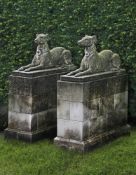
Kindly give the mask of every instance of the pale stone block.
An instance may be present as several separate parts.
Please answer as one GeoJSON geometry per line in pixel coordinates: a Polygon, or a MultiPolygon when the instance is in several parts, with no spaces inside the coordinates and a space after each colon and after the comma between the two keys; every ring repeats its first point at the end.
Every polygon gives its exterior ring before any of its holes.
{"type": "Polygon", "coordinates": [[[81,140],[83,139],[83,122],[74,121],[68,120],[58,119],[57,122],[57,135],[58,137],[62,137],[66,139],[70,139],[81,140]]]}
{"type": "Polygon", "coordinates": [[[84,137],[83,133],[83,129],[84,123],[83,122],[73,121],[70,120],[69,123],[69,128],[67,128],[67,130],[65,132],[65,136],[70,138],[71,139],[79,140],[83,140],[83,135],[84,137]]]}
{"type": "Polygon", "coordinates": [[[8,106],[10,111],[18,112],[23,113],[21,112],[28,113],[32,113],[32,96],[27,96],[17,95],[13,95],[9,94],[9,104],[8,106]]]}
{"type": "Polygon", "coordinates": [[[57,136],[60,137],[67,139],[80,140],[82,141],[83,140],[87,137],[89,136],[90,132],[90,121],[81,122],[77,121],[73,121],[69,120],[58,119],[57,122],[57,136]]]}
{"type": "Polygon", "coordinates": [[[16,129],[24,131],[32,131],[36,130],[35,131],[43,129],[45,130],[49,128],[52,124],[56,122],[56,118],[54,118],[54,114],[52,117],[51,115],[49,116],[48,111],[43,111],[38,113],[32,114],[26,114],[22,113],[14,112],[9,111],[8,122],[8,127],[12,129],[16,129]],[[48,117],[49,118],[51,119],[49,121],[48,117]]]}
{"type": "Polygon", "coordinates": [[[76,83],[68,82],[58,81],[57,84],[57,99],[59,99],[69,101],[74,101],[83,102],[83,83],[76,83]]]}
{"type": "Polygon", "coordinates": [[[84,107],[83,103],[77,102],[70,102],[70,120],[77,121],[82,121],[80,122],[84,121],[84,107]]]}
{"type": "Polygon", "coordinates": [[[62,81],[57,81],[57,99],[65,100],[66,101],[70,101],[71,97],[71,89],[70,84],[72,83],[60,82],[62,81]]]}
{"type": "Polygon", "coordinates": [[[83,102],[84,101],[83,97],[83,93],[84,87],[83,83],[71,83],[70,90],[71,88],[71,97],[70,101],[77,102],[83,102]]]}
{"type": "Polygon", "coordinates": [[[69,126],[69,120],[66,120],[57,118],[57,136],[62,137],[64,137],[64,133],[65,131],[69,126]]]}
{"type": "Polygon", "coordinates": [[[57,118],[67,119],[67,121],[70,117],[70,102],[63,100],[58,100],[57,105],[57,118]]]}
{"type": "Polygon", "coordinates": [[[32,129],[32,123],[33,125],[32,121],[34,121],[34,117],[36,121],[37,120],[36,118],[38,117],[31,114],[26,114],[14,112],[9,111],[8,118],[8,127],[12,129],[14,129],[26,131],[31,131],[32,129]]]}

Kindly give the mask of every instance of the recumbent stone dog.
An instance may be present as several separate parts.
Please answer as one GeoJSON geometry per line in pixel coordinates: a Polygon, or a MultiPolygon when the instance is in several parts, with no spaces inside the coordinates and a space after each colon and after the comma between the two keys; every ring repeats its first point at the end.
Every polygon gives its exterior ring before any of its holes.
{"type": "Polygon", "coordinates": [[[119,70],[120,66],[120,59],[119,55],[115,53],[110,50],[104,50],[99,53],[96,51],[96,47],[95,45],[97,41],[96,36],[89,36],[87,35],[80,40],[78,42],[79,45],[85,47],[85,54],[81,62],[80,67],[80,68],[67,74],[68,76],[72,76],[72,75],[76,77],[90,74],[95,73],[108,71],[115,70],[119,70]]]}
{"type": "Polygon", "coordinates": [[[37,33],[36,38],[34,41],[38,44],[36,52],[32,61],[31,64],[29,64],[20,68],[19,67],[19,71],[24,71],[26,72],[35,70],[39,70],[47,68],[58,67],[64,67],[72,64],[71,60],[72,60],[71,52],[63,47],[56,47],[51,50],[50,50],[47,41],[48,43],[49,38],[48,34],[38,34],[37,33]]]}

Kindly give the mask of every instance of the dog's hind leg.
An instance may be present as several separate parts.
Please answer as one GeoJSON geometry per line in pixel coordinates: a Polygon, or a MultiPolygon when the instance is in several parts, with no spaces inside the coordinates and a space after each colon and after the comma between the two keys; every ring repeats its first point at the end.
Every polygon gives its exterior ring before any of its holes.
{"type": "Polygon", "coordinates": [[[87,75],[92,73],[91,69],[89,69],[87,70],[82,72],[78,72],[80,73],[75,74],[75,78],[76,77],[87,75]]]}

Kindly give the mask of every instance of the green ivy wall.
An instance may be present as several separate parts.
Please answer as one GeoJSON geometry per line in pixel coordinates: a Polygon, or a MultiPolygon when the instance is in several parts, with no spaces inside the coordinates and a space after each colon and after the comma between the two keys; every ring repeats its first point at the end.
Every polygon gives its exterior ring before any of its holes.
{"type": "Polygon", "coordinates": [[[131,72],[129,76],[129,97],[129,113],[132,116],[136,116],[136,52],[136,0],[1,0],[0,3],[0,103],[3,103],[7,101],[8,85],[8,77],[12,70],[19,68],[20,66],[30,62],[34,54],[36,47],[33,41],[37,33],[48,33],[51,39],[49,43],[51,48],[57,46],[64,46],[72,51],[74,63],[78,65],[83,55],[83,51],[82,48],[78,47],[77,42],[80,38],[86,34],[90,35],[95,34],[98,38],[98,43],[97,47],[99,51],[103,49],[110,49],[120,54],[122,61],[122,67],[126,68],[128,72],[131,72]]]}

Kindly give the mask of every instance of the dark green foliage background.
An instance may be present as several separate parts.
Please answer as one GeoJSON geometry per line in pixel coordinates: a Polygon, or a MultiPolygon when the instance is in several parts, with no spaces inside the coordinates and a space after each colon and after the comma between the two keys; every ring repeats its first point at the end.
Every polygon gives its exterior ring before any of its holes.
{"type": "Polygon", "coordinates": [[[122,67],[126,68],[128,72],[132,72],[129,77],[130,85],[129,90],[131,98],[129,100],[130,105],[129,108],[129,112],[132,116],[136,116],[136,67],[136,0],[1,0],[0,3],[0,70],[0,103],[6,102],[8,89],[8,77],[12,70],[19,68],[20,66],[30,62],[35,52],[36,46],[33,41],[35,37],[36,33],[49,33],[51,38],[50,43],[49,42],[51,48],[57,46],[63,46],[71,50],[73,55],[73,60],[75,64],[79,65],[81,59],[84,51],[77,45],[77,40],[86,34],[90,35],[95,34],[98,38],[98,43],[97,47],[99,51],[103,49],[110,49],[120,54],[122,61],[122,67]]]}

